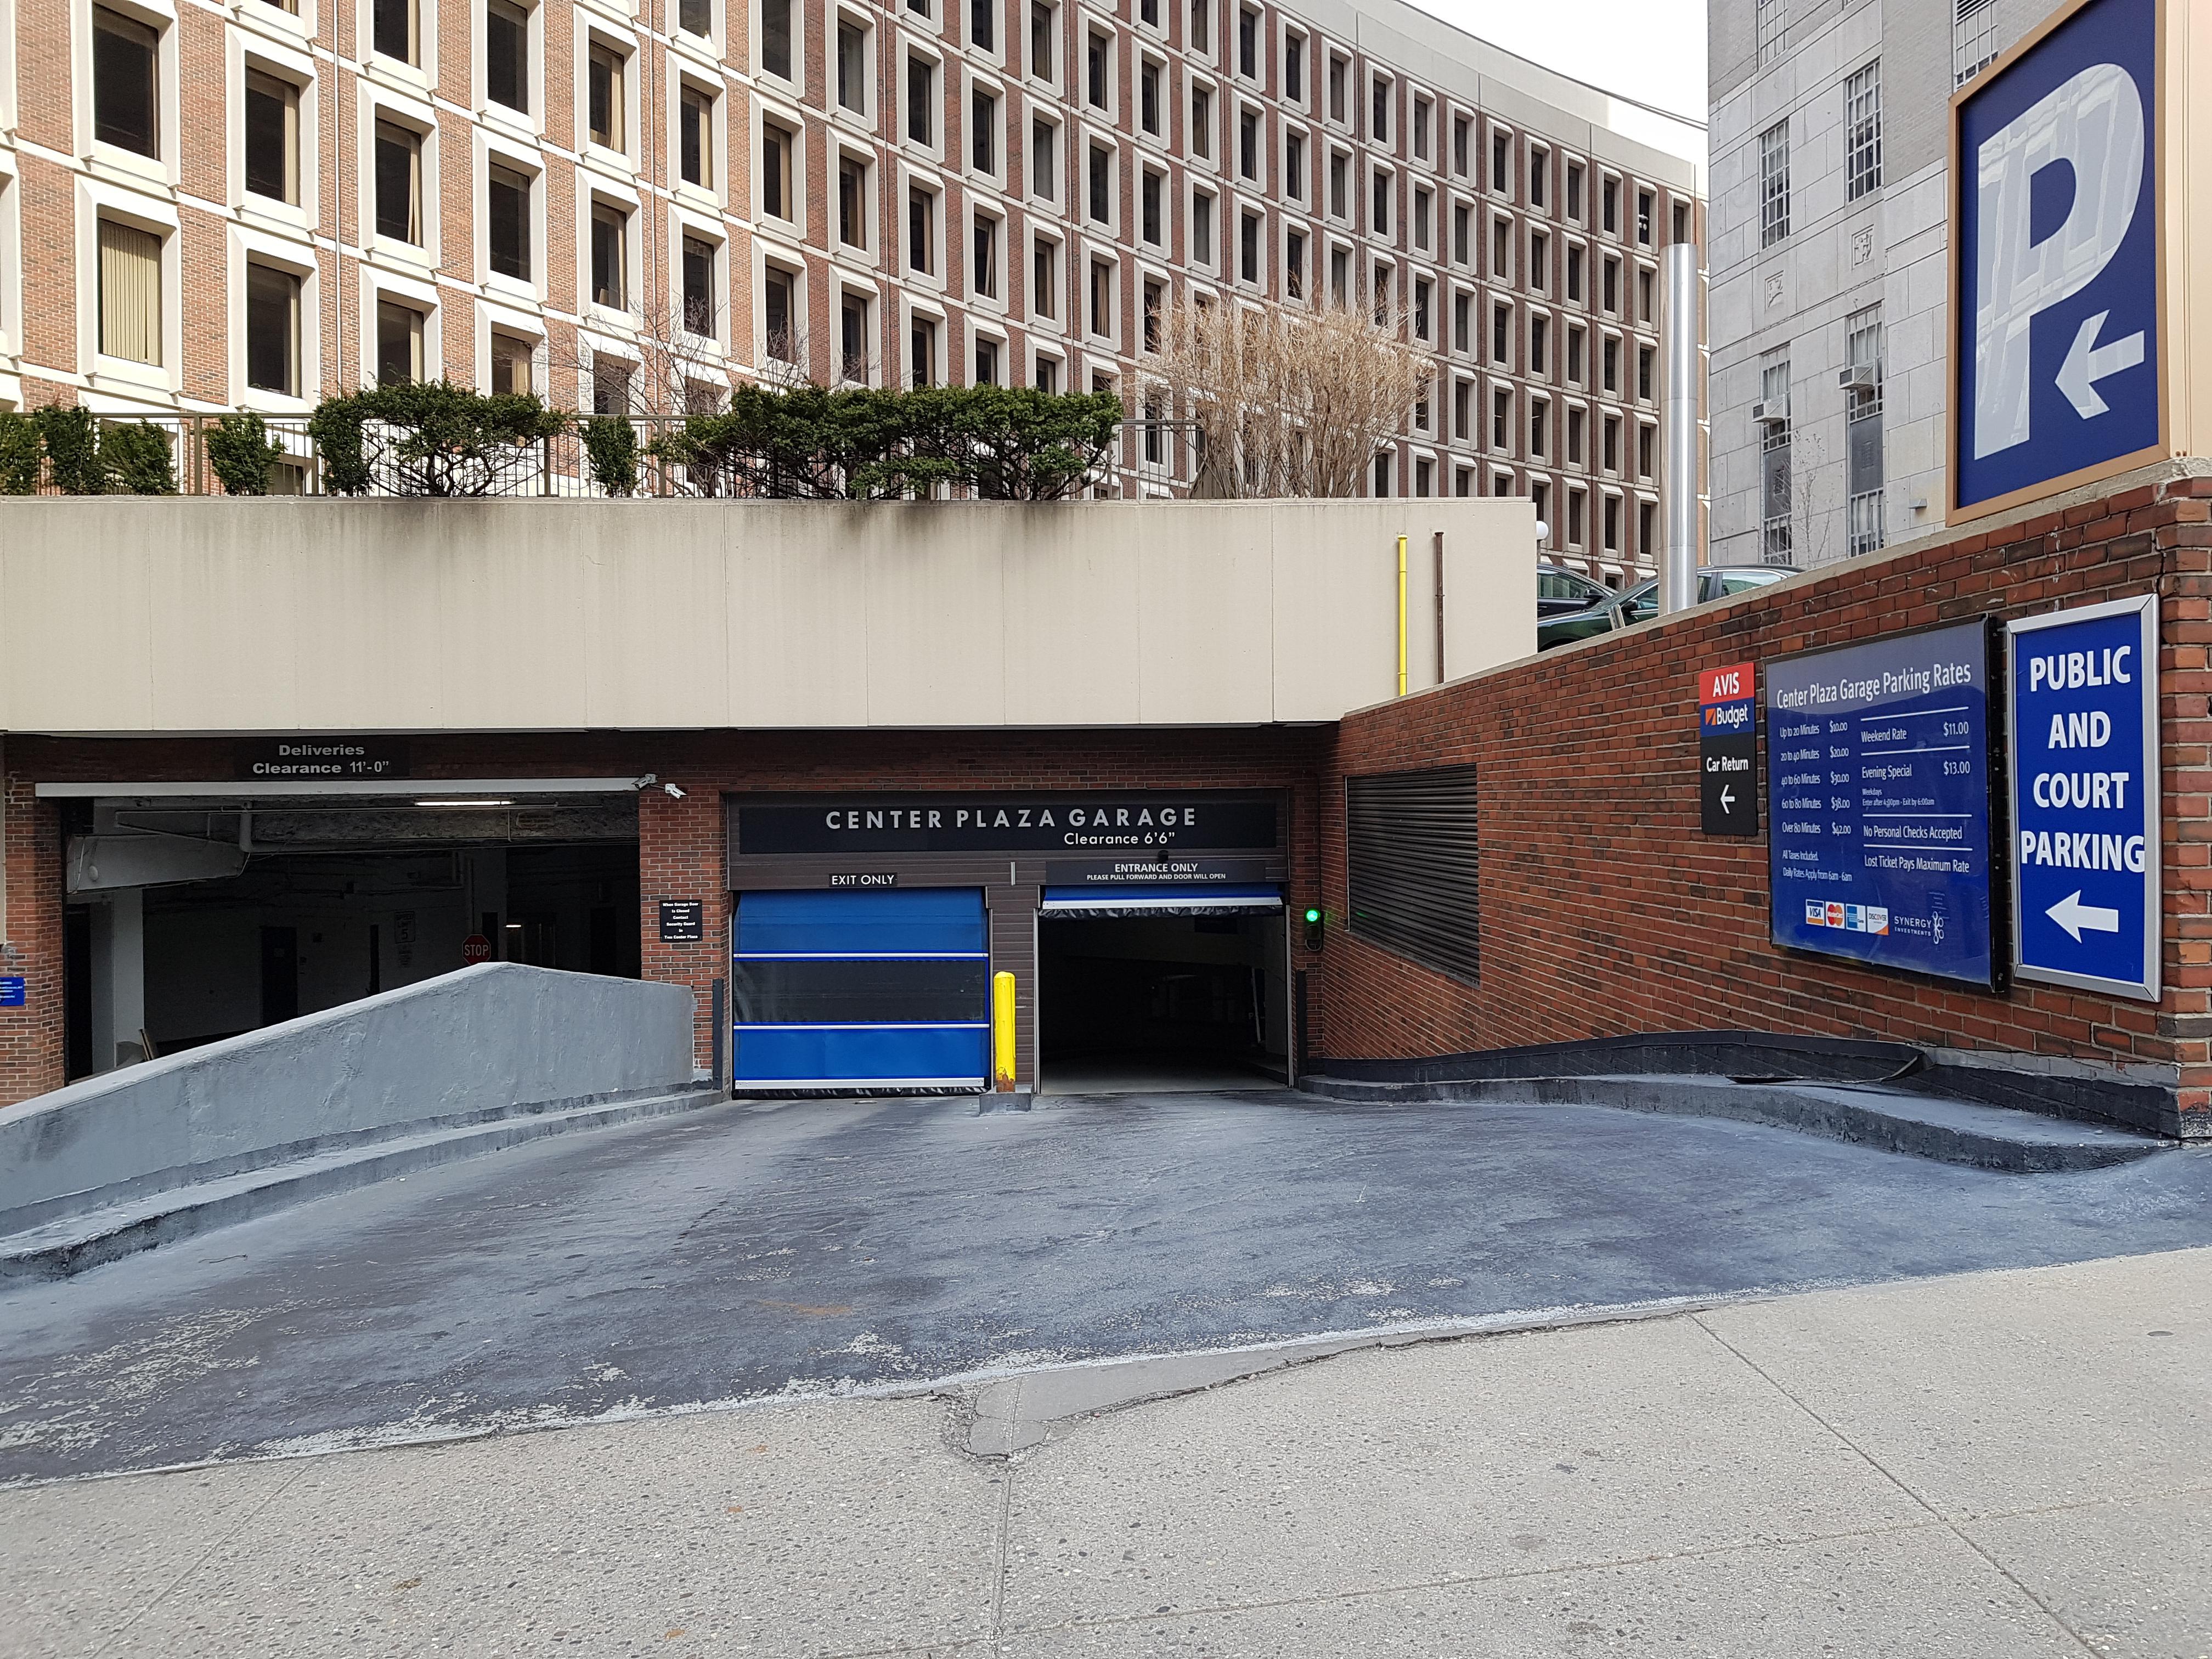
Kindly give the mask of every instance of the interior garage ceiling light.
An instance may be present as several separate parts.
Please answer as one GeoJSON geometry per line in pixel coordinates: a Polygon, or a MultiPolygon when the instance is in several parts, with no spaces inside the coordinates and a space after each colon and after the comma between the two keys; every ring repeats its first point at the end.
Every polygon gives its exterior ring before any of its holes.
{"type": "Polygon", "coordinates": [[[427,799],[416,800],[414,804],[420,807],[492,808],[510,806],[514,804],[509,799],[427,799]]]}

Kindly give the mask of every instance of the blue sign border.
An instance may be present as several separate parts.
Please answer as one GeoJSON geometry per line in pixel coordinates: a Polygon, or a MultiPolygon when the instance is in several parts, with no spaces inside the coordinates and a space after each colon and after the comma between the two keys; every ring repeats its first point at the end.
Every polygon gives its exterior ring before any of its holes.
{"type": "Polygon", "coordinates": [[[2005,682],[2008,834],[2016,833],[2022,821],[2020,796],[2022,783],[2018,726],[2020,697],[2014,681],[2022,662],[2020,641],[2041,630],[2134,611],[2140,617],[2139,660],[2148,667],[2142,676],[2142,799],[2146,805],[2146,860],[2142,901],[2143,972],[2140,981],[2124,981],[2075,973],[2027,963],[2021,865],[2015,851],[2008,847],[2013,926],[2012,963],[2014,977],[2154,1001],[2161,1001],[2163,798],[2162,742],[2159,707],[2160,653],[2159,605],[2155,592],[2135,598],[2063,610],[2008,622],[2005,682]]]}
{"type": "MultiPolygon", "coordinates": [[[[2169,24],[2166,0],[2068,0],[1953,94],[1950,100],[1948,305],[1951,311],[1946,334],[1948,374],[1946,523],[1957,526],[2167,458],[2173,453],[2168,371],[2167,235],[2164,209],[2168,175],[2166,102],[2174,79],[2169,71],[2169,24]],[[1970,106],[2008,100],[2006,76],[2013,68],[2071,25],[2091,35],[2111,21],[2096,13],[2140,6],[2153,15],[2148,86],[2136,76],[2145,99],[2150,143],[2141,188],[2145,198],[2118,258],[2130,257],[2148,219],[2154,291],[2148,360],[2154,371],[2156,408],[2155,436],[2151,443],[1968,500],[1962,498],[1967,445],[1962,441],[1972,384],[1972,311],[1963,300],[1978,224],[1970,233],[1966,141],[1970,106]]],[[[2095,307],[2078,295],[2051,311],[2055,326],[2075,324],[2095,307]]]]}

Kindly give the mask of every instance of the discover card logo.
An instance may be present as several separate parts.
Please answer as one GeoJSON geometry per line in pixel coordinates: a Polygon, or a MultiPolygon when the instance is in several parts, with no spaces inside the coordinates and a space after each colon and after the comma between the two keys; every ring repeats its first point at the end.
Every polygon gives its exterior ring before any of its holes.
{"type": "Polygon", "coordinates": [[[1807,900],[1805,903],[1805,920],[1807,926],[1831,927],[1850,932],[1883,935],[1890,933],[1889,910],[1885,907],[1807,900]]]}

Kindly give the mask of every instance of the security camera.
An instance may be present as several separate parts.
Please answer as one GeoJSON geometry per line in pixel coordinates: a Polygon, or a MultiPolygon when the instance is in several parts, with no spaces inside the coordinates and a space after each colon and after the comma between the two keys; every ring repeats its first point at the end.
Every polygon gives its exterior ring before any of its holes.
{"type": "Polygon", "coordinates": [[[670,797],[679,799],[685,798],[686,792],[673,783],[664,783],[660,787],[670,797]]]}

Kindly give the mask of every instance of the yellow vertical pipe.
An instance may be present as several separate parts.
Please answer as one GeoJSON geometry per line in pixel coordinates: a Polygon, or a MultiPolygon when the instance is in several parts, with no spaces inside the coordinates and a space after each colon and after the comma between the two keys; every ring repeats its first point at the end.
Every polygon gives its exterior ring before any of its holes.
{"type": "Polygon", "coordinates": [[[1011,1091],[1016,1087],[1015,975],[1010,971],[1000,971],[994,975],[993,1018],[994,1083],[997,1091],[1011,1091]]]}
{"type": "Polygon", "coordinates": [[[1407,538],[1401,534],[1397,539],[1397,665],[1396,685],[1397,695],[1403,697],[1407,691],[1407,538]]]}

